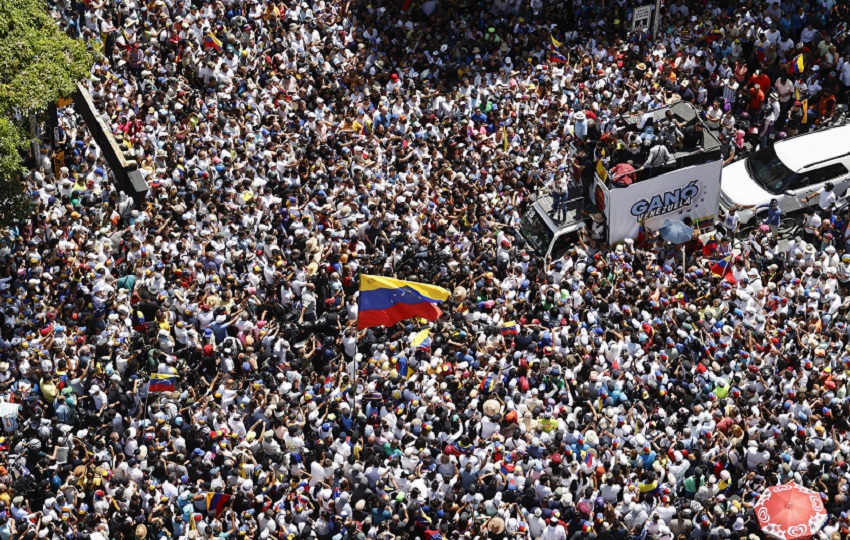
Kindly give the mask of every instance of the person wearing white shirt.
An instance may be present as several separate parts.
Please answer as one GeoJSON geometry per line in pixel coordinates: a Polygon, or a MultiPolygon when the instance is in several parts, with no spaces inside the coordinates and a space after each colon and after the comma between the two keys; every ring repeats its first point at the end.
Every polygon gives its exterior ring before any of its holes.
{"type": "Polygon", "coordinates": [[[845,53],[845,55],[840,59],[837,67],[838,75],[840,82],[846,87],[850,87],[850,53],[845,53]]]}
{"type": "Polygon", "coordinates": [[[564,527],[560,525],[557,517],[552,517],[549,524],[545,528],[540,536],[541,540],[566,540],[567,536],[564,527]]]}
{"type": "Polygon", "coordinates": [[[818,205],[821,210],[829,210],[835,203],[836,199],[836,195],[833,188],[833,184],[831,182],[827,182],[824,187],[808,196],[803,199],[803,202],[806,203],[817,195],[818,197],[818,205]]]}

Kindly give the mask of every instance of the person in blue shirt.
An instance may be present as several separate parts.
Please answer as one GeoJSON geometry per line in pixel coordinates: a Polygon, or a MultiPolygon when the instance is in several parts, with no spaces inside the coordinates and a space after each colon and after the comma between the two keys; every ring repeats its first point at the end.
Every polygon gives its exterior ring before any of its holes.
{"type": "Polygon", "coordinates": [[[642,449],[642,452],[639,457],[639,460],[642,466],[646,469],[651,469],[654,462],[657,458],[657,453],[653,450],[649,444],[645,444],[642,449]]]}
{"type": "Polygon", "coordinates": [[[215,336],[216,342],[221,343],[227,338],[227,327],[237,321],[239,317],[244,311],[244,309],[240,309],[228,320],[225,314],[218,315],[215,320],[210,326],[210,328],[215,336]]]}
{"type": "Polygon", "coordinates": [[[393,514],[388,504],[381,508],[374,507],[371,512],[372,522],[378,525],[382,523],[391,519],[393,514]]]}
{"type": "Polygon", "coordinates": [[[582,456],[584,451],[590,450],[590,446],[585,444],[585,438],[584,434],[579,434],[577,438],[576,443],[572,445],[573,450],[577,456],[582,456]]]}
{"type": "Polygon", "coordinates": [[[767,215],[765,222],[769,227],[774,238],[777,238],[778,234],[778,230],[782,217],[782,212],[780,207],[779,207],[777,199],[773,198],[769,203],[767,215]]]}

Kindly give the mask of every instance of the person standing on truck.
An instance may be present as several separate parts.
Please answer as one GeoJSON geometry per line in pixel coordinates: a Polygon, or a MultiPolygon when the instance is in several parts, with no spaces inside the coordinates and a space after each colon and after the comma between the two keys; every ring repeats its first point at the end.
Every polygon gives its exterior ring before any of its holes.
{"type": "Polygon", "coordinates": [[[552,205],[550,213],[556,221],[561,221],[566,218],[566,207],[568,188],[568,184],[566,178],[563,174],[558,174],[550,179],[548,183],[548,189],[552,195],[552,205]]]}
{"type": "Polygon", "coordinates": [[[735,150],[735,146],[726,134],[720,131],[717,135],[720,142],[721,158],[722,158],[724,167],[733,162],[736,156],[735,150]]]}
{"type": "Polygon", "coordinates": [[[590,229],[590,235],[593,240],[597,242],[601,242],[604,241],[605,235],[605,219],[603,214],[598,212],[591,215],[592,222],[590,229]]]}
{"type": "Polygon", "coordinates": [[[669,160],[671,156],[669,151],[664,144],[658,142],[650,149],[648,157],[644,164],[644,168],[651,168],[663,166],[669,160]]]}

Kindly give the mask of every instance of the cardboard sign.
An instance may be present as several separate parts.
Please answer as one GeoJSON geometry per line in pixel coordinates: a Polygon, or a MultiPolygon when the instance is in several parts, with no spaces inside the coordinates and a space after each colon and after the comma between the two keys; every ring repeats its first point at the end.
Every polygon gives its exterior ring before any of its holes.
{"type": "Polygon", "coordinates": [[[639,29],[648,29],[652,12],[652,8],[649,4],[644,6],[639,6],[634,9],[632,19],[632,30],[639,29]]]}

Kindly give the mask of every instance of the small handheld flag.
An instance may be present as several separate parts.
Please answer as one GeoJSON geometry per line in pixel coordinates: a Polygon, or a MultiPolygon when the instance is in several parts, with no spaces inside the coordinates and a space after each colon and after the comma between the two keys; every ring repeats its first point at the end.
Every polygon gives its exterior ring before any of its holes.
{"type": "Polygon", "coordinates": [[[411,342],[411,347],[415,349],[422,347],[430,347],[430,329],[424,329],[412,337],[411,342]]]}
{"type": "Polygon", "coordinates": [[[211,48],[217,51],[217,52],[221,52],[223,43],[213,34],[209,32],[204,38],[204,48],[211,48]]]}
{"type": "Polygon", "coordinates": [[[736,281],[732,275],[732,266],[733,258],[731,254],[711,266],[711,271],[712,273],[721,277],[727,281],[732,282],[736,281]]]}
{"type": "Polygon", "coordinates": [[[799,54],[791,62],[791,71],[797,74],[805,72],[805,58],[803,54],[799,54]]]}
{"type": "Polygon", "coordinates": [[[152,374],[149,386],[149,392],[154,393],[172,392],[175,391],[176,385],[176,376],[167,374],[152,374]]]}
{"type": "Polygon", "coordinates": [[[517,335],[519,330],[519,324],[514,321],[509,321],[502,324],[501,333],[503,335],[517,335]]]}
{"type": "Polygon", "coordinates": [[[206,495],[206,507],[208,512],[214,512],[215,516],[218,517],[230,501],[232,495],[228,494],[209,492],[206,495]]]}
{"type": "Polygon", "coordinates": [[[550,52],[549,55],[549,60],[552,62],[560,64],[565,64],[567,63],[567,59],[562,55],[558,54],[559,53],[550,52]]]}

